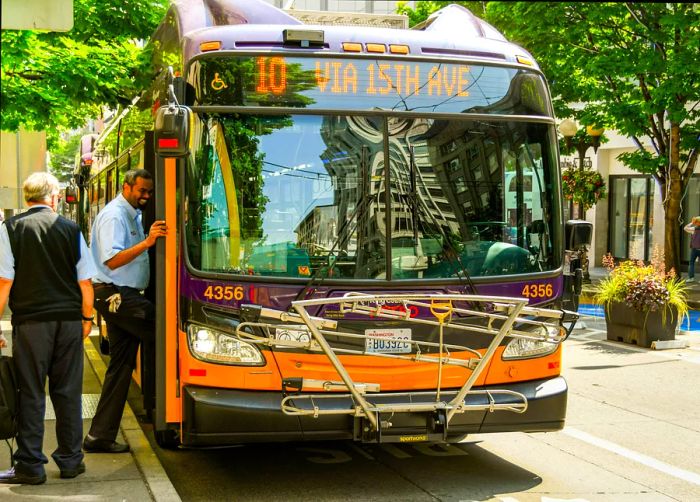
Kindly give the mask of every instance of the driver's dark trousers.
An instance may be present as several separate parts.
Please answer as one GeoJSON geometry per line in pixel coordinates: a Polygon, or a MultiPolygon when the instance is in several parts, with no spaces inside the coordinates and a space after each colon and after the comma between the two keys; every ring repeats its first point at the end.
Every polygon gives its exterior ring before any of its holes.
{"type": "Polygon", "coordinates": [[[136,366],[137,354],[140,344],[145,344],[141,355],[148,354],[142,365],[144,372],[141,382],[152,382],[154,368],[154,343],[155,321],[154,306],[140,291],[133,288],[98,283],[94,285],[95,300],[93,305],[107,323],[110,359],[105,377],[99,402],[89,432],[90,437],[114,442],[118,432],[131,381],[132,373],[136,366]],[[115,312],[110,312],[108,299],[118,292],[121,296],[121,302],[115,312]]]}

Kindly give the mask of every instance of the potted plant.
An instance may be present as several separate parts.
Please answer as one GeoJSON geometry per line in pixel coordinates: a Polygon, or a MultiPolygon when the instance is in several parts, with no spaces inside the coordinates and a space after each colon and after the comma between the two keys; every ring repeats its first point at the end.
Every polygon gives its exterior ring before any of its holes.
{"type": "Polygon", "coordinates": [[[620,341],[650,348],[652,342],[658,340],[673,340],[680,321],[688,312],[687,295],[685,281],[677,277],[673,270],[666,272],[663,265],[663,260],[658,258],[658,253],[655,249],[653,263],[646,266],[643,261],[624,261],[616,266],[609,252],[602,260],[609,272],[609,276],[598,284],[595,301],[604,306],[608,340],[620,341]]]}

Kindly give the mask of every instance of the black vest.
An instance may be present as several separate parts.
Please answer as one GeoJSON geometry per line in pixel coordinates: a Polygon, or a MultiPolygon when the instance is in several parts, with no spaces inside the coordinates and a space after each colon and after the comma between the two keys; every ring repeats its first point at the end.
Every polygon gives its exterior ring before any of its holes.
{"type": "Polygon", "coordinates": [[[15,264],[15,275],[9,297],[9,305],[12,312],[12,324],[18,324],[28,320],[43,321],[81,320],[82,296],[78,283],[76,266],[80,258],[80,231],[76,224],[45,207],[38,207],[13,217],[5,221],[15,264]]]}

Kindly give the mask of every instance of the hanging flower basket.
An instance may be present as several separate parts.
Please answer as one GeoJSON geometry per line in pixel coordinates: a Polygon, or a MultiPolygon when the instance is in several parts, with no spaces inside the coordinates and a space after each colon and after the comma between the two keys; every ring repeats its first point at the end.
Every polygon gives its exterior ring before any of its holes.
{"type": "Polygon", "coordinates": [[[583,169],[576,167],[572,167],[564,170],[562,177],[562,181],[563,193],[565,198],[583,206],[584,210],[590,209],[601,199],[607,196],[605,181],[600,173],[589,168],[585,167],[583,169]]]}

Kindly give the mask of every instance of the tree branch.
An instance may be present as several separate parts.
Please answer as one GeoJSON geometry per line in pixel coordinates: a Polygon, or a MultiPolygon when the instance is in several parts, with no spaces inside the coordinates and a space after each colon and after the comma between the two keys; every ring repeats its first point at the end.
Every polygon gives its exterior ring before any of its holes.
{"type": "MultiPolygon", "coordinates": [[[[663,132],[663,124],[664,120],[663,110],[657,114],[656,119],[652,113],[647,115],[650,125],[652,133],[656,139],[659,147],[658,154],[665,153],[667,150],[667,143],[665,134],[663,132]],[[658,128],[659,123],[661,125],[661,130],[658,128]],[[659,122],[657,125],[657,119],[659,122]]],[[[639,82],[639,86],[645,101],[649,104],[652,100],[652,97],[647,85],[645,77],[643,74],[637,74],[637,78],[639,82]]]]}
{"type": "MultiPolygon", "coordinates": [[[[652,33],[654,30],[658,31],[658,27],[654,27],[654,29],[642,20],[633,9],[630,2],[625,2],[625,7],[636,22],[645,28],[648,32],[652,33]]],[[[666,51],[663,43],[656,40],[654,40],[650,37],[645,37],[637,32],[637,35],[650,41],[654,43],[654,47],[660,52],[665,60],[667,57],[666,51]]],[[[642,6],[637,5],[644,16],[645,12],[642,6]]]]}
{"type": "Polygon", "coordinates": [[[43,80],[45,77],[45,73],[41,72],[35,73],[19,72],[11,71],[7,71],[6,74],[11,77],[18,77],[24,79],[24,80],[37,81],[43,80]]]}

